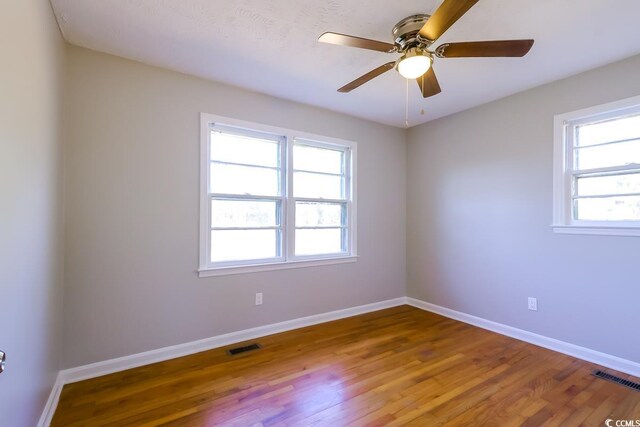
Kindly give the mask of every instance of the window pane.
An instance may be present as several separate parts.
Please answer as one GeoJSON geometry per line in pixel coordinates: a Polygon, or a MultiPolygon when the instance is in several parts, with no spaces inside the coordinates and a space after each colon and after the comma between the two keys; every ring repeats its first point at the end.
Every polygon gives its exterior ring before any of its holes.
{"type": "Polygon", "coordinates": [[[278,217],[277,213],[278,207],[278,202],[274,201],[229,200],[211,200],[211,213],[212,217],[211,224],[212,227],[266,227],[278,225],[278,217]]]}
{"type": "Polygon", "coordinates": [[[279,230],[270,229],[266,230],[211,230],[211,262],[246,260],[272,258],[278,257],[277,251],[279,230]]]}
{"type": "Polygon", "coordinates": [[[343,151],[320,148],[302,145],[295,145],[293,157],[294,163],[294,169],[319,172],[339,174],[343,174],[343,163],[344,153],[343,151]]]}
{"type": "Polygon", "coordinates": [[[242,195],[258,195],[275,196],[279,194],[279,171],[275,169],[269,169],[257,167],[232,165],[211,162],[211,177],[210,188],[213,193],[233,194],[242,195]]]}
{"type": "Polygon", "coordinates": [[[597,123],[579,126],[577,128],[577,145],[581,146],[585,146],[609,142],[640,138],[640,115],[605,121],[597,123]]]}
{"type": "Polygon", "coordinates": [[[585,199],[579,199],[575,200],[576,219],[583,220],[603,221],[607,220],[612,221],[625,221],[623,220],[635,221],[640,220],[640,196],[624,196],[620,197],[595,198],[585,199]]]}
{"type": "Polygon", "coordinates": [[[575,150],[576,156],[576,170],[582,170],[631,164],[635,163],[640,164],[640,140],[635,140],[626,142],[601,146],[580,148],[575,150]]]}
{"type": "Polygon", "coordinates": [[[294,197],[318,198],[333,199],[344,199],[343,189],[344,185],[344,180],[342,176],[323,175],[314,173],[298,172],[294,172],[294,197]]]}
{"type": "Polygon", "coordinates": [[[296,202],[296,227],[315,227],[334,226],[334,227],[343,225],[345,206],[344,204],[338,204],[307,202],[296,202]]]}
{"type": "Polygon", "coordinates": [[[245,164],[278,167],[279,163],[279,145],[276,141],[230,134],[217,131],[211,131],[211,160],[245,164]]]}
{"type": "Polygon", "coordinates": [[[335,229],[297,229],[295,239],[295,251],[296,255],[309,255],[326,254],[339,253],[343,252],[342,247],[342,229],[337,228],[335,229]]]}
{"type": "Polygon", "coordinates": [[[613,194],[619,194],[640,193],[640,172],[633,174],[629,174],[608,176],[590,177],[581,177],[577,178],[576,183],[577,195],[582,196],[613,194]]]}

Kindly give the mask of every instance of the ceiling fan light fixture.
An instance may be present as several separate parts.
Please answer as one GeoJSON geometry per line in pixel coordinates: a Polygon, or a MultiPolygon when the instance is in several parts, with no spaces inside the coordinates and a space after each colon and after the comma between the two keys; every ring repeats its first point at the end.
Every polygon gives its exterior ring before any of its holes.
{"type": "Polygon", "coordinates": [[[398,72],[404,77],[408,79],[416,79],[424,74],[428,71],[432,64],[433,59],[429,53],[413,48],[408,50],[406,54],[401,57],[398,63],[397,68],[398,72]]]}
{"type": "Polygon", "coordinates": [[[401,57],[380,66],[370,71],[338,89],[338,92],[346,93],[351,91],[394,68],[405,78],[415,80],[424,99],[441,93],[441,89],[433,68],[434,55],[441,58],[521,57],[527,54],[534,43],[533,39],[476,41],[445,43],[436,48],[435,51],[429,50],[435,41],[480,0],[443,0],[432,15],[426,14],[411,15],[397,23],[392,32],[393,44],[344,34],[328,32],[320,35],[319,42],[354,47],[389,53],[400,53],[401,57]]]}

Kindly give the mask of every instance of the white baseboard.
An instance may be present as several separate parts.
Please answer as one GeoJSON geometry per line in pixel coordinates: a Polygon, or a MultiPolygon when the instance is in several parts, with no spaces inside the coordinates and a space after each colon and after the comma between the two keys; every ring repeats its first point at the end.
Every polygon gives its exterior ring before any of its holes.
{"type": "Polygon", "coordinates": [[[506,325],[457,311],[413,298],[407,297],[405,302],[409,305],[478,327],[485,329],[523,341],[568,355],[640,378],[640,363],[618,357],[580,346],[544,336],[506,325]]]}
{"type": "Polygon", "coordinates": [[[635,362],[502,324],[409,297],[402,297],[384,301],[310,316],[235,332],[122,357],[60,371],[44,409],[37,427],[48,427],[54,414],[63,386],[67,384],[192,354],[270,335],[375,311],[406,304],[450,318],[552,350],[635,376],[640,378],[640,363],[635,362]]]}
{"type": "Polygon", "coordinates": [[[122,357],[103,361],[61,371],[60,375],[64,384],[76,382],[150,364],[209,350],[216,348],[265,336],[313,325],[327,322],[405,304],[405,297],[398,298],[310,316],[235,332],[195,341],[162,348],[122,357]]]}
{"type": "Polygon", "coordinates": [[[38,424],[38,427],[48,427],[53,417],[64,385],[113,373],[192,354],[244,341],[314,325],[406,304],[406,297],[392,299],[305,317],[230,333],[200,340],[176,345],[118,358],[103,361],[60,371],[55,382],[38,424]]]}
{"type": "Polygon", "coordinates": [[[37,425],[39,427],[48,427],[52,420],[54,414],[57,407],[61,392],[64,385],[61,374],[59,372],[56,379],[37,425]]]}

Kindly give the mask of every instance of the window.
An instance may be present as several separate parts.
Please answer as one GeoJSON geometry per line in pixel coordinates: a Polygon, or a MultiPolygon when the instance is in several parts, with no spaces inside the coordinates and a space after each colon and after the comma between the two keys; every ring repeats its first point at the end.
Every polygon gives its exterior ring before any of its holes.
{"type": "Polygon", "coordinates": [[[554,228],[555,232],[590,234],[640,235],[640,96],[622,101],[562,115],[555,117],[554,228]]]}
{"type": "Polygon", "coordinates": [[[331,138],[321,137],[203,114],[202,118],[200,254],[200,277],[207,276],[355,261],[356,253],[355,198],[355,143],[331,138]]]}

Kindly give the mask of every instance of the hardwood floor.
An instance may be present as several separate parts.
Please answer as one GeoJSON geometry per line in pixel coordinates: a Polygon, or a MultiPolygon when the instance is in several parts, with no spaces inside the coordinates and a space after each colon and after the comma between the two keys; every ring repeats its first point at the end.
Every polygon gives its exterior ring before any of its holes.
{"type": "Polygon", "coordinates": [[[407,306],[402,306],[258,339],[263,349],[230,357],[223,348],[64,386],[52,426],[303,426],[340,425],[369,426],[493,426],[603,426],[606,419],[640,419],[640,393],[589,375],[597,366],[586,362],[407,306]]]}

